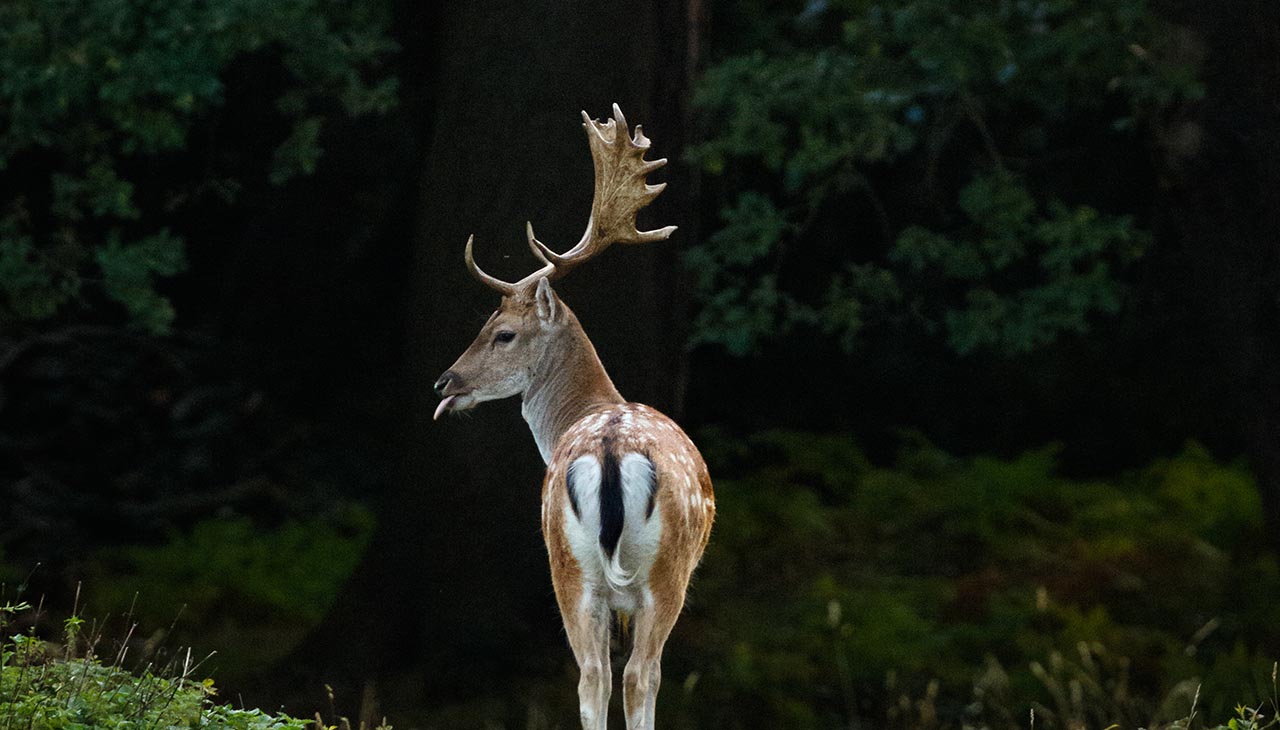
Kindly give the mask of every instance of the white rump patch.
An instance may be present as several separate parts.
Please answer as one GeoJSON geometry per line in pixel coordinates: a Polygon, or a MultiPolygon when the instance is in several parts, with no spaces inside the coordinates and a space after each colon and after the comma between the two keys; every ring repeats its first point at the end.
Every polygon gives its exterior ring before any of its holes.
{"type": "Polygon", "coordinates": [[[647,586],[649,572],[656,558],[662,531],[662,519],[655,500],[653,513],[647,515],[652,491],[656,486],[656,475],[652,461],[642,453],[626,453],[620,461],[621,487],[625,518],[623,530],[615,556],[616,570],[610,570],[606,577],[615,589],[610,606],[618,610],[633,611],[637,605],[637,590],[644,590],[647,586]],[[628,590],[632,585],[636,589],[628,590]]]}
{"type": "Polygon", "coordinates": [[[638,453],[628,453],[621,458],[620,466],[624,508],[627,518],[627,524],[632,523],[631,517],[635,515],[641,522],[645,520],[652,488],[656,488],[656,476],[653,463],[648,457],[638,453]]]}
{"type": "Polygon", "coordinates": [[[624,513],[623,530],[611,560],[600,545],[600,490],[602,483],[602,466],[595,456],[583,456],[571,462],[567,474],[567,482],[576,498],[578,514],[574,514],[571,503],[565,506],[565,529],[569,544],[586,582],[605,588],[610,607],[615,610],[634,611],[639,605],[643,592],[647,590],[648,576],[657,554],[662,528],[661,514],[656,502],[652,514],[647,515],[652,487],[657,482],[653,463],[643,454],[627,453],[619,460],[620,480],[624,513]]]}
{"type": "Polygon", "coordinates": [[[595,456],[585,455],[573,461],[567,470],[566,485],[570,496],[576,498],[578,514],[574,514],[572,501],[567,501],[565,508],[565,530],[570,548],[585,578],[592,582],[599,582],[603,577],[599,542],[600,522],[600,508],[599,493],[602,481],[601,465],[595,456]]]}

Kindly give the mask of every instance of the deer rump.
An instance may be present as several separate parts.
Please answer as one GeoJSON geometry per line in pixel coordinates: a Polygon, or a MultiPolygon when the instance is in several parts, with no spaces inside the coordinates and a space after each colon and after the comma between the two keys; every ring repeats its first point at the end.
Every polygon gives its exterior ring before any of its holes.
{"type": "Polygon", "coordinates": [[[610,609],[631,612],[635,607],[636,592],[647,584],[648,573],[656,556],[661,536],[661,515],[654,509],[658,484],[655,466],[646,454],[635,452],[620,453],[610,438],[604,437],[599,454],[582,455],[571,463],[566,473],[566,486],[571,514],[565,522],[565,531],[572,552],[587,582],[602,583],[610,589],[610,609]]]}

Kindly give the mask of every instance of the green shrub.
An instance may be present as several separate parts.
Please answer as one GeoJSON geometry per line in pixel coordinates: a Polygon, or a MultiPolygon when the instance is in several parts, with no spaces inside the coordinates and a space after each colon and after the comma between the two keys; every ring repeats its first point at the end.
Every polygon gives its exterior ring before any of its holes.
{"type": "Polygon", "coordinates": [[[365,508],[349,505],[338,508],[329,516],[267,528],[257,527],[247,518],[214,519],[196,524],[188,533],[173,533],[167,543],[158,546],[142,545],[102,550],[86,565],[85,603],[94,614],[130,614],[143,625],[167,626],[179,615],[177,640],[208,650],[218,650],[218,669],[232,674],[267,663],[284,652],[324,616],[338,591],[361,557],[373,530],[373,518],[365,508]]]}
{"type": "MultiPolygon", "coordinates": [[[[311,723],[283,715],[273,716],[256,709],[237,709],[211,702],[216,693],[212,680],[193,680],[196,668],[189,653],[166,672],[148,666],[136,675],[120,667],[121,654],[110,665],[99,660],[80,634],[83,621],[74,616],[66,621],[66,648],[59,649],[30,635],[18,634],[0,640],[0,727],[33,730],[86,730],[90,728],[109,728],[119,730],[156,730],[160,728],[182,728],[220,730],[301,730],[311,723]],[[88,653],[82,657],[74,654],[82,646],[88,653]]],[[[0,633],[8,616],[31,609],[25,604],[0,606],[0,633]]]]}
{"type": "Polygon", "coordinates": [[[1260,508],[1244,466],[1217,463],[1198,445],[1139,472],[1106,480],[1073,480],[1057,474],[1053,447],[1010,458],[954,458],[924,443],[911,443],[892,468],[874,467],[847,438],[770,432],[739,441],[711,433],[700,438],[717,475],[718,515],[713,539],[691,591],[689,608],[666,651],[666,679],[693,687],[686,697],[668,685],[663,702],[688,727],[831,727],[898,707],[898,721],[921,727],[919,713],[901,711],[899,698],[930,696],[936,726],[1024,727],[1030,710],[1038,707],[1043,727],[1107,726],[1150,726],[1185,718],[1196,686],[1203,684],[1199,707],[1208,717],[1226,718],[1238,701],[1254,707],[1272,695],[1269,679],[1280,623],[1280,587],[1274,559],[1259,547],[1260,508]],[[975,699],[975,690],[993,682],[998,667],[1000,696],[975,699]]]}

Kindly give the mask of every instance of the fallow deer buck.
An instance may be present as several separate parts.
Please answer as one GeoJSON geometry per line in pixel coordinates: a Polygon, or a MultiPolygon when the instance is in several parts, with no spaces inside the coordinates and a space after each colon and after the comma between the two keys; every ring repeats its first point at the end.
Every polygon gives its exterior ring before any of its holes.
{"type": "Polygon", "coordinates": [[[580,670],[579,693],[581,722],[585,730],[604,730],[611,691],[610,638],[613,612],[632,617],[632,649],[622,677],[627,728],[653,728],[662,650],[683,606],[687,585],[708,541],[714,514],[713,488],[701,454],[677,424],[654,408],[625,401],[614,386],[575,315],[552,290],[551,283],[616,242],[639,244],[667,239],[676,227],[638,232],[635,217],[666,185],[647,185],[644,177],[667,161],[643,159],[650,142],[637,127],[633,138],[616,104],[613,119],[601,124],[582,113],[596,173],[591,215],[582,239],[565,254],[556,254],[535,238],[531,225],[526,226],[528,244],[543,267],[513,284],[488,276],[475,264],[471,237],[465,248],[466,265],[476,278],[502,295],[502,301],[471,345],[434,386],[442,399],[434,415],[467,409],[485,401],[521,395],[523,413],[547,467],[542,490],[542,529],[549,556],[553,585],[571,648],[580,670]]]}

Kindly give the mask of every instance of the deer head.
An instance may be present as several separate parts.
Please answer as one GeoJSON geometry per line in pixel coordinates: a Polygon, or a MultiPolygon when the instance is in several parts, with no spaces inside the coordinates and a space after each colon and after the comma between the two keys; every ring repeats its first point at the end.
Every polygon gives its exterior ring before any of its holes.
{"type": "Polygon", "coordinates": [[[647,162],[643,157],[651,144],[638,125],[633,137],[618,106],[614,104],[614,118],[602,123],[581,113],[594,163],[595,183],[591,213],[581,241],[561,255],[554,252],[536,238],[531,224],[526,225],[527,242],[542,267],[514,284],[489,276],[475,262],[473,252],[474,235],[466,241],[465,262],[475,278],[503,296],[500,305],[482,328],[474,342],[434,385],[442,399],[433,416],[437,419],[443,412],[462,411],[482,402],[525,394],[536,380],[552,370],[552,361],[570,357],[583,347],[591,349],[575,317],[552,290],[551,283],[616,242],[635,244],[664,240],[676,230],[675,225],[643,232],[636,229],[636,213],[651,202],[667,184],[647,185],[644,176],[666,164],[666,158],[647,162]]]}

